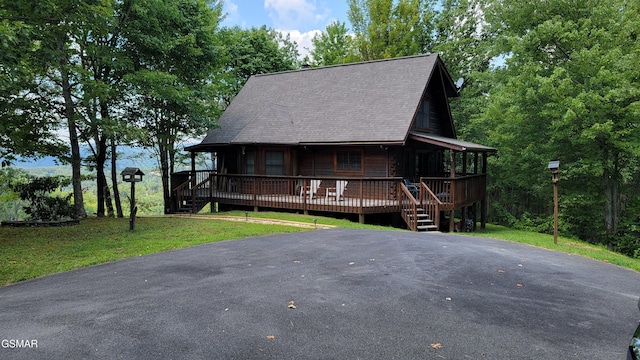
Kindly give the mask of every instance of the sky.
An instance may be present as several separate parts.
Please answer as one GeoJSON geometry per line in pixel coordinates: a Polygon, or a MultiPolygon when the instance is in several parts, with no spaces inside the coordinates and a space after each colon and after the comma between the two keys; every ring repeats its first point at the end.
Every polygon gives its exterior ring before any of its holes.
{"type": "Polygon", "coordinates": [[[221,26],[233,26],[237,25],[243,28],[259,27],[264,25],[290,35],[292,40],[298,44],[298,48],[301,58],[308,54],[308,50],[311,46],[311,40],[314,35],[324,30],[328,24],[337,20],[348,24],[346,0],[224,0],[223,12],[227,15],[221,26]]]}

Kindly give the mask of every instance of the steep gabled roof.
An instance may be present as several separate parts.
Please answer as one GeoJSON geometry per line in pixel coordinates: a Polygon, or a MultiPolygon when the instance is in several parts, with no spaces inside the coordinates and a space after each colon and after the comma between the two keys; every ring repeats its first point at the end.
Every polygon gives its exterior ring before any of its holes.
{"type": "MultiPolygon", "coordinates": [[[[196,150],[211,146],[234,144],[284,144],[291,145],[349,143],[353,144],[404,143],[408,137],[414,116],[433,74],[438,70],[448,96],[457,96],[457,90],[438,55],[431,54],[278,73],[252,76],[248,81],[218,121],[219,127],[210,131],[200,145],[193,146],[188,150],[196,150]]],[[[451,127],[450,133],[455,133],[452,124],[442,124],[451,127]]]]}

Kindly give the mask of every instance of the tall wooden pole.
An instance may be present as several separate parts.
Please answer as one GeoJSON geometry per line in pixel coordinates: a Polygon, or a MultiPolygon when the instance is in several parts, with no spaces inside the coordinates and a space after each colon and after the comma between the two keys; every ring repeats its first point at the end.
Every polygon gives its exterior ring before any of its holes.
{"type": "Polygon", "coordinates": [[[135,183],[133,180],[131,183],[131,189],[130,210],[130,217],[129,222],[130,226],[130,230],[133,231],[135,227],[135,220],[137,209],[136,210],[135,199],[135,183]]]}
{"type": "Polygon", "coordinates": [[[558,179],[557,174],[554,174],[553,182],[554,188],[554,244],[557,244],[558,230],[558,179]]]}

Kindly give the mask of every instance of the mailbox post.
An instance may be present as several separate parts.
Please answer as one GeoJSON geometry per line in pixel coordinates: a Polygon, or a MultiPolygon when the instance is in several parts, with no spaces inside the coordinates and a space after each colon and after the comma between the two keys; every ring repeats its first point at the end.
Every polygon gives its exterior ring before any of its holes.
{"type": "Polygon", "coordinates": [[[558,230],[558,192],[559,170],[559,166],[560,162],[556,160],[554,161],[550,161],[547,168],[551,171],[552,177],[552,181],[554,188],[554,244],[557,244],[558,230]]]}
{"type": "Polygon", "coordinates": [[[137,207],[135,203],[135,182],[141,182],[144,174],[139,168],[130,167],[126,167],[121,173],[122,179],[125,182],[131,182],[130,210],[129,229],[134,231],[135,223],[135,219],[137,211],[137,207]]]}

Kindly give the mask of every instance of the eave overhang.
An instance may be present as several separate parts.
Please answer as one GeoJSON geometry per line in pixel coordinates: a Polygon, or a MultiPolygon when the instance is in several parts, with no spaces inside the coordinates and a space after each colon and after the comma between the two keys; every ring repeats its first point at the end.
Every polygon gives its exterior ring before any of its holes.
{"type": "Polygon", "coordinates": [[[421,133],[413,131],[409,133],[409,139],[456,151],[481,152],[496,152],[498,149],[474,143],[440,136],[421,133]]]}

